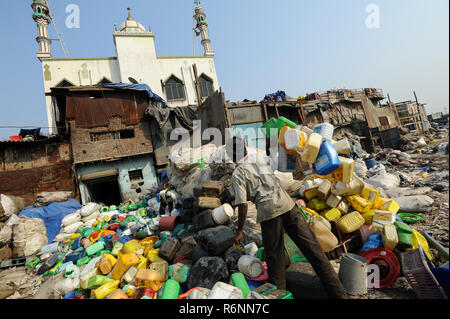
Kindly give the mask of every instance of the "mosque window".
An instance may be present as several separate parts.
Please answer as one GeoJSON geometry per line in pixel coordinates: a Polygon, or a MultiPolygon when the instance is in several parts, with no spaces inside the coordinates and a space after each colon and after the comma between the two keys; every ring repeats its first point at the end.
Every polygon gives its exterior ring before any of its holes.
{"type": "Polygon", "coordinates": [[[173,76],[169,78],[165,84],[165,91],[167,98],[168,101],[179,100],[184,100],[185,98],[185,94],[184,85],[181,80],[180,80],[174,76],[173,76]]]}
{"type": "Polygon", "coordinates": [[[207,97],[213,94],[213,89],[212,80],[203,74],[199,77],[199,83],[202,97],[207,97]]]}

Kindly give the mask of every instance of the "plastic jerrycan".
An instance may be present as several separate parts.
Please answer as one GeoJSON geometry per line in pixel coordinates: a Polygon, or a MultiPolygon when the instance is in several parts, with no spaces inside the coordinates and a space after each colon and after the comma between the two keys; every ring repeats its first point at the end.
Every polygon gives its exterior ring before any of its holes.
{"type": "Polygon", "coordinates": [[[321,145],[319,152],[315,161],[313,167],[317,174],[322,175],[327,175],[338,169],[341,164],[338,155],[336,151],[332,145],[328,140],[324,140],[321,145]]]}
{"type": "Polygon", "coordinates": [[[309,137],[306,143],[304,150],[301,155],[302,161],[312,164],[314,163],[319,153],[319,151],[321,147],[322,140],[322,136],[320,134],[316,133],[312,133],[309,137]]]}
{"type": "Polygon", "coordinates": [[[351,233],[359,229],[365,223],[365,219],[363,218],[359,212],[355,211],[353,212],[345,215],[338,220],[338,226],[341,232],[345,234],[347,233],[351,233]]]}
{"type": "Polygon", "coordinates": [[[120,283],[120,281],[118,280],[113,280],[101,286],[93,291],[94,295],[95,295],[96,299],[102,299],[117,289],[120,283]]]}
{"type": "Polygon", "coordinates": [[[134,253],[130,253],[132,254],[123,254],[119,259],[113,269],[111,273],[111,276],[116,280],[120,280],[126,271],[132,266],[136,265],[140,263],[140,261],[139,256],[134,253]]]}
{"type": "Polygon", "coordinates": [[[355,160],[340,156],[338,157],[342,167],[342,183],[349,183],[351,182],[353,178],[354,168],[354,161],[355,160]]]}
{"type": "Polygon", "coordinates": [[[331,142],[333,135],[334,131],[334,127],[332,124],[325,122],[320,124],[319,124],[314,127],[314,132],[320,134],[324,139],[329,141],[331,142]]]}
{"type": "Polygon", "coordinates": [[[242,273],[238,272],[237,273],[233,273],[231,276],[230,281],[232,285],[242,290],[243,297],[245,299],[250,291],[249,285],[248,285],[247,281],[242,273]]]}
{"type": "Polygon", "coordinates": [[[100,251],[104,249],[105,245],[105,242],[103,241],[99,241],[94,244],[90,246],[86,249],[86,254],[89,256],[93,255],[100,251]]]}
{"type": "Polygon", "coordinates": [[[168,280],[167,280],[163,287],[163,291],[161,299],[178,299],[179,294],[180,290],[180,285],[177,281],[170,279],[168,280]]]}

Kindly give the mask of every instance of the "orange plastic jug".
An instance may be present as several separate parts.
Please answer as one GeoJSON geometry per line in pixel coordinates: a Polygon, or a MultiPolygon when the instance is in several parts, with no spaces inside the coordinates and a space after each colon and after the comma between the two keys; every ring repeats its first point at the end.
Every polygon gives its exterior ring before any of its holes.
{"type": "Polygon", "coordinates": [[[140,261],[139,256],[134,253],[130,253],[132,254],[124,254],[120,257],[118,261],[114,267],[111,273],[112,278],[116,280],[120,280],[126,271],[132,266],[136,265],[140,263],[140,261]]]}

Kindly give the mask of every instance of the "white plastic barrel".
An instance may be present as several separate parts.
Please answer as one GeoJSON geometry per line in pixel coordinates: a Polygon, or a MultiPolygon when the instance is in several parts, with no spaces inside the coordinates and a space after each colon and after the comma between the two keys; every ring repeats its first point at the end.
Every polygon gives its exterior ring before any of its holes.
{"type": "Polygon", "coordinates": [[[342,259],[340,263],[339,274],[339,278],[343,285],[347,293],[353,295],[358,295],[367,293],[367,259],[355,254],[347,253],[342,254],[342,259]]]}
{"type": "Polygon", "coordinates": [[[225,224],[230,220],[234,213],[233,209],[231,205],[227,203],[226,203],[221,206],[216,208],[212,211],[212,217],[214,221],[217,225],[221,225],[225,224]]]}
{"type": "Polygon", "coordinates": [[[255,278],[259,276],[263,273],[264,269],[264,268],[260,260],[254,257],[247,255],[242,255],[238,261],[238,270],[245,275],[246,275],[252,278],[255,278]]]}
{"type": "Polygon", "coordinates": [[[209,294],[207,299],[243,299],[243,294],[240,288],[235,287],[231,285],[219,281],[214,285],[209,294]]]}

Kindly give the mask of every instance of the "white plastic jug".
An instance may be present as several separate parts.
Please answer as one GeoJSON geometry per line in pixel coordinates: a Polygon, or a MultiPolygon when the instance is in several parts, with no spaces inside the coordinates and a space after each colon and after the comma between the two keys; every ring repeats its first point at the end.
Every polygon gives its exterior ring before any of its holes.
{"type": "Polygon", "coordinates": [[[244,246],[244,252],[245,254],[250,256],[255,257],[258,250],[258,247],[255,242],[252,242],[244,246]]]}
{"type": "Polygon", "coordinates": [[[317,125],[314,127],[314,131],[315,133],[319,133],[325,139],[329,141],[331,141],[333,136],[334,130],[334,126],[331,124],[326,122],[317,125]]]}
{"type": "Polygon", "coordinates": [[[242,255],[238,261],[238,270],[245,275],[246,275],[252,278],[255,278],[259,276],[263,273],[264,269],[264,268],[260,260],[254,257],[247,255],[242,255]]]}
{"type": "Polygon", "coordinates": [[[348,141],[349,140],[345,138],[338,141],[332,141],[332,143],[338,154],[350,154],[351,152],[351,147],[348,141]]]}
{"type": "Polygon", "coordinates": [[[238,288],[220,281],[214,285],[209,294],[207,299],[243,299],[243,295],[242,290],[238,288]]]}
{"type": "Polygon", "coordinates": [[[234,213],[233,209],[231,205],[227,203],[226,203],[221,206],[214,209],[213,209],[212,213],[212,217],[214,221],[217,225],[221,225],[225,224],[230,220],[234,213]]]}

